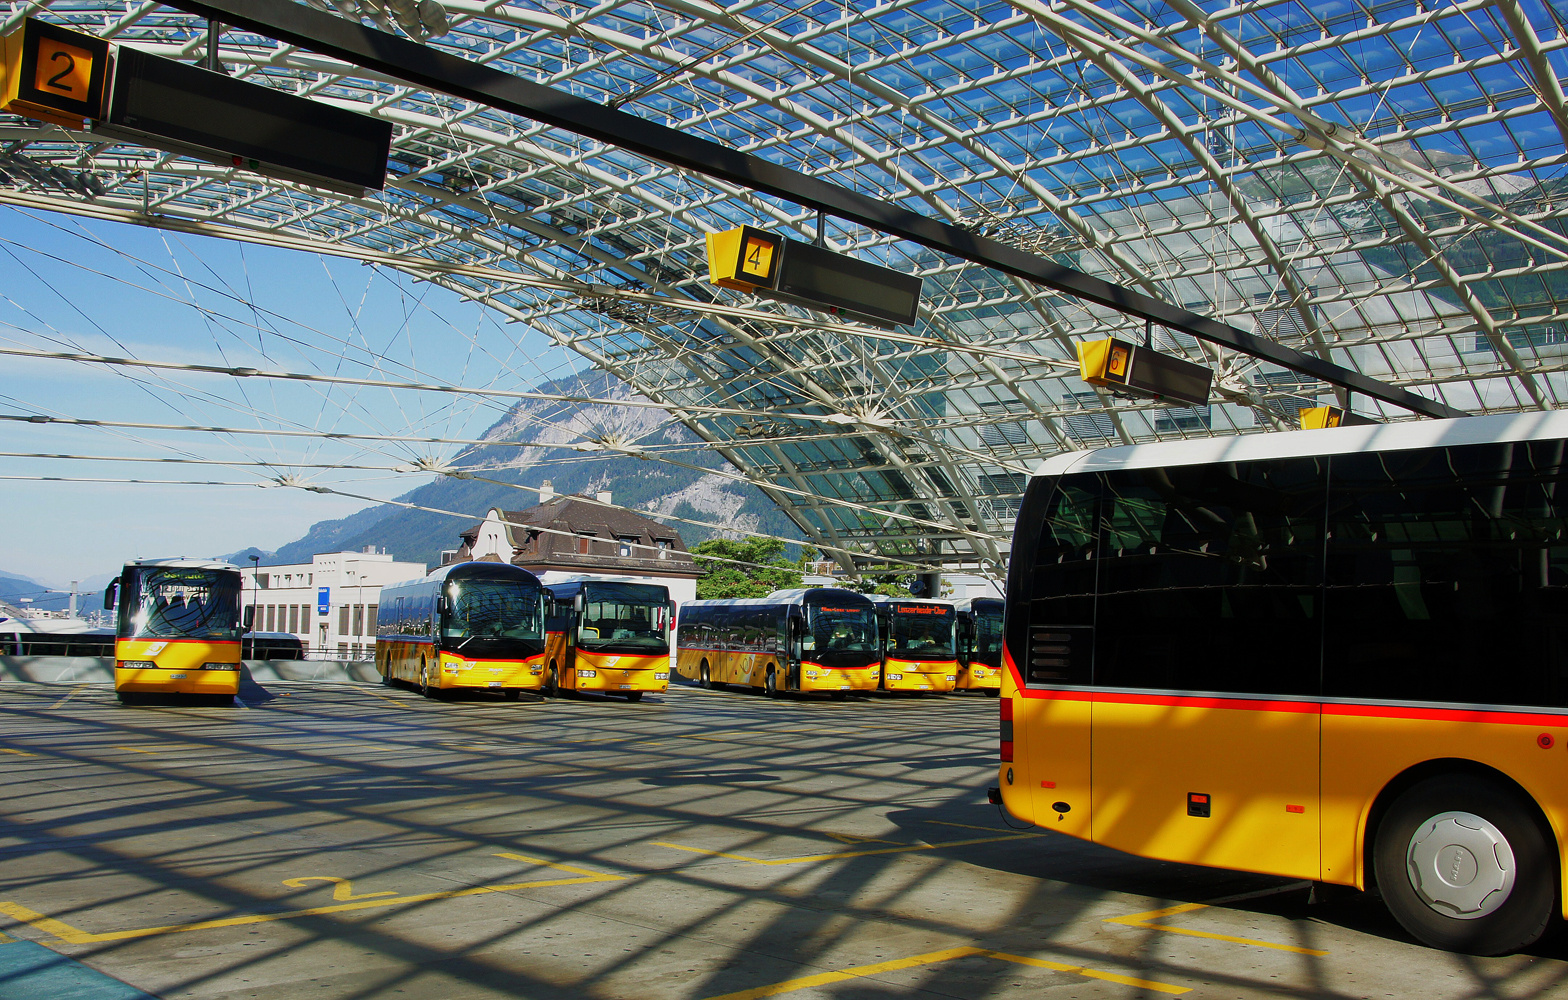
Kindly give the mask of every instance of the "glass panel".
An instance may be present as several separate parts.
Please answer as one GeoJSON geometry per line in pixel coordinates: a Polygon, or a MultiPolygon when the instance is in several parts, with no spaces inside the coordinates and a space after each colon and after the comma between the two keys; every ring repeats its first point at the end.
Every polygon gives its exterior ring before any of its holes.
{"type": "Polygon", "coordinates": [[[1542,706],[1568,706],[1568,548],[1563,501],[1568,498],[1563,442],[1551,441],[1334,457],[1332,467],[1326,597],[1325,694],[1361,698],[1542,706]]]}
{"type": "Polygon", "coordinates": [[[242,584],[239,573],[205,569],[164,567],[136,567],[131,574],[130,593],[123,598],[130,615],[124,634],[133,638],[197,638],[236,641],[240,636],[239,615],[242,584]]]}
{"type": "Polygon", "coordinates": [[[1319,690],[1320,601],[1325,463],[1314,458],[1105,473],[1099,552],[1099,597],[1095,613],[1094,684],[1106,686],[1243,693],[1313,695],[1319,690]]]}

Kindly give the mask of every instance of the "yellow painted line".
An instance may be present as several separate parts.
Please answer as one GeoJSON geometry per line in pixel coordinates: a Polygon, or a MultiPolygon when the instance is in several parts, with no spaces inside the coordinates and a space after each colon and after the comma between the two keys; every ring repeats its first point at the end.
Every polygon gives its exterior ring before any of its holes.
{"type": "Polygon", "coordinates": [[[418,894],[314,907],[275,913],[257,914],[154,927],[97,933],[88,932],[11,902],[0,902],[0,912],[26,923],[67,943],[80,944],[125,940],[169,934],[217,929],[358,910],[465,897],[501,892],[622,880],[633,876],[604,873],[591,873],[584,877],[531,881],[418,894]]]}
{"type": "Polygon", "coordinates": [[[986,956],[1017,964],[1054,970],[1173,995],[1180,995],[1191,991],[1191,988],[1126,976],[1116,973],[1053,962],[1046,960],[988,950],[984,952],[986,956]]]}
{"type": "Polygon", "coordinates": [[[377,698],[397,707],[406,709],[409,707],[400,701],[390,698],[374,692],[364,692],[371,696],[377,698]]]}
{"type": "Polygon", "coordinates": [[[138,753],[153,754],[163,752],[162,748],[157,750],[128,746],[117,746],[115,749],[138,753]]]}
{"type": "Polygon", "coordinates": [[[0,944],[5,944],[14,943],[17,939],[13,938],[2,933],[0,933],[0,944]]]}
{"type": "Polygon", "coordinates": [[[1191,989],[1112,973],[969,946],[962,946],[884,962],[865,965],[793,979],[709,998],[707,1000],[756,1000],[852,979],[872,977],[883,973],[918,967],[973,956],[985,957],[1149,989],[1158,992],[1174,995],[1188,993],[1191,989]]]}
{"type": "Polygon", "coordinates": [[[894,847],[776,859],[762,859],[736,854],[690,847],[666,842],[652,842],[657,846],[688,852],[721,857],[769,866],[787,865],[866,856],[929,850],[1018,839],[1037,835],[1033,834],[1014,834],[984,838],[976,838],[931,844],[902,845],[894,847]]]}
{"type": "Polygon", "coordinates": [[[623,876],[605,876],[605,873],[600,873],[548,860],[526,856],[515,853],[504,852],[495,854],[494,856],[527,862],[579,875],[597,877],[621,878],[623,876]]]}
{"type": "Polygon", "coordinates": [[[37,756],[37,754],[9,748],[0,748],[0,752],[4,752],[22,756],[37,756]]]}
{"type": "Polygon", "coordinates": [[[86,685],[78,685],[52,705],[48,707],[52,710],[63,706],[73,698],[77,694],[85,689],[86,685]]]}
{"type": "Polygon", "coordinates": [[[1245,945],[1312,956],[1327,956],[1328,951],[1307,948],[1154,923],[1152,921],[1165,917],[1207,908],[1210,904],[1191,903],[1114,918],[1106,918],[1104,922],[1114,924],[1245,945]]]}
{"type": "MultiPolygon", "coordinates": [[[[967,824],[944,821],[930,820],[930,824],[966,829],[994,831],[994,827],[967,824]]],[[[1029,835],[1043,836],[1043,833],[1029,835]]]]}

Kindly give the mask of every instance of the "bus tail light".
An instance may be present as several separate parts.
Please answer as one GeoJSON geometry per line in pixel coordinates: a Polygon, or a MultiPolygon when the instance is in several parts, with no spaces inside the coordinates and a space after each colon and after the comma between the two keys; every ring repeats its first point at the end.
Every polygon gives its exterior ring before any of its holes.
{"type": "Polygon", "coordinates": [[[999,707],[1000,713],[1000,758],[1002,763],[1011,763],[1013,759],[1013,700],[1010,698],[1000,699],[999,707]]]}

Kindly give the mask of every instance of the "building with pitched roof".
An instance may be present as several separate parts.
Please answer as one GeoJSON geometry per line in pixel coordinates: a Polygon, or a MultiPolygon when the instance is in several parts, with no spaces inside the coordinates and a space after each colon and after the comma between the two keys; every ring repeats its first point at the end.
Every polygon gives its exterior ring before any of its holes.
{"type": "Polygon", "coordinates": [[[484,519],[461,532],[462,545],[445,558],[443,563],[472,560],[506,562],[530,570],[547,583],[588,575],[665,585],[677,603],[695,599],[696,580],[701,573],[676,529],[654,520],[611,505],[611,493],[602,490],[594,497],[554,494],[547,481],[539,505],[515,512],[491,508],[484,519]]]}

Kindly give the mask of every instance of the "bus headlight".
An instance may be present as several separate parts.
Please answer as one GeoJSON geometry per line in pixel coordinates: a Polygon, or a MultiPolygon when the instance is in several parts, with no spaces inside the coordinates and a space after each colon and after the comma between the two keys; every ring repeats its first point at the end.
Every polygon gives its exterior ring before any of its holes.
{"type": "Polygon", "coordinates": [[[578,678],[596,678],[596,670],[585,670],[579,669],[576,671],[578,678]]]}
{"type": "Polygon", "coordinates": [[[817,670],[808,670],[805,675],[809,678],[817,678],[817,670]]]}
{"type": "Polygon", "coordinates": [[[668,672],[656,672],[654,675],[654,680],[667,681],[669,677],[668,672]]]}
{"type": "Polygon", "coordinates": [[[956,682],[956,675],[947,675],[946,680],[949,682],[956,682]]]}
{"type": "Polygon", "coordinates": [[[228,663],[208,662],[203,664],[201,669],[213,671],[238,671],[241,666],[237,663],[228,663]]]}
{"type": "Polygon", "coordinates": [[[116,666],[122,669],[152,669],[156,668],[155,662],[143,660],[128,660],[124,661],[117,661],[116,666]]]}
{"type": "Polygon", "coordinates": [[[898,681],[902,680],[902,674],[888,674],[887,679],[891,681],[898,681]]]}

